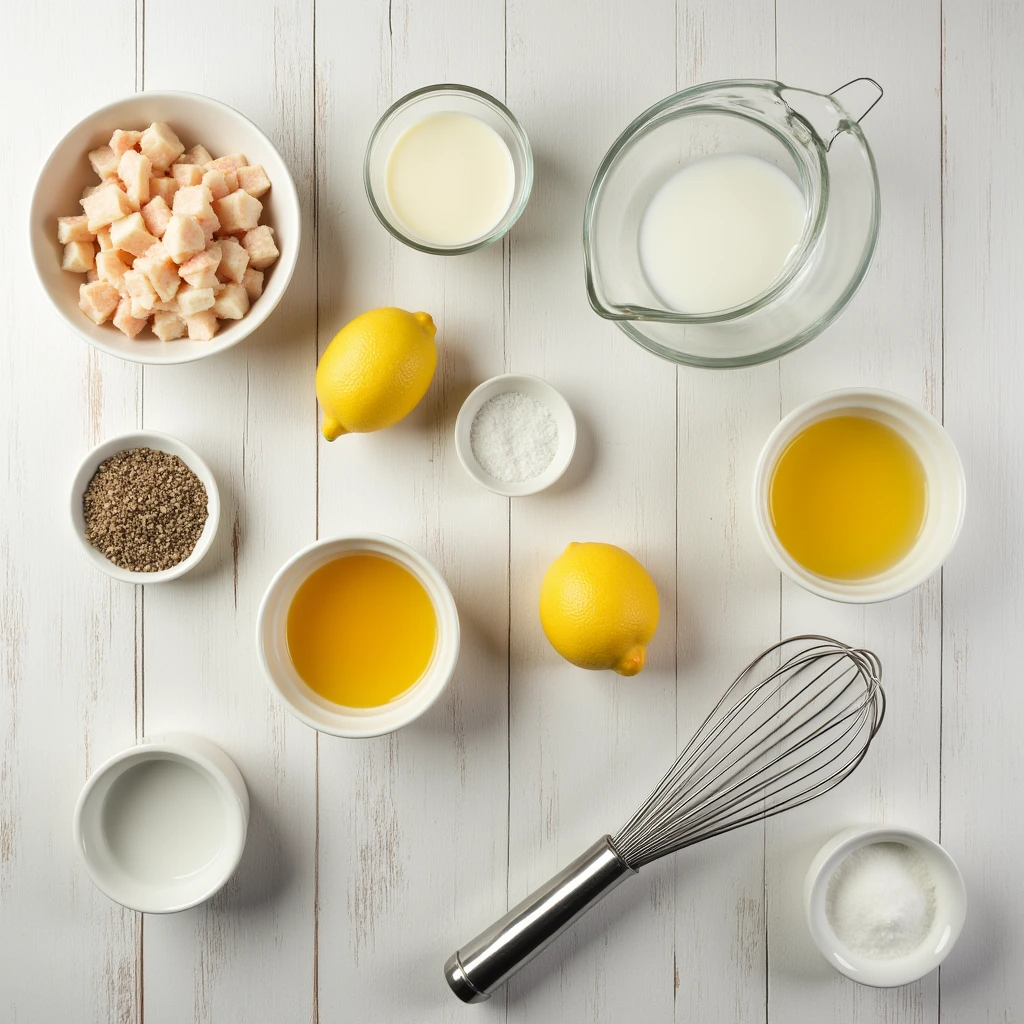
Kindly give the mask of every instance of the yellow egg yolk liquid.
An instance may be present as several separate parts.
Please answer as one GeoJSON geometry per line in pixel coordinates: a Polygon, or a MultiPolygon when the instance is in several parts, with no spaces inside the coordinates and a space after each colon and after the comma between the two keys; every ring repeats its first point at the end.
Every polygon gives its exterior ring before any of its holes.
{"type": "Polygon", "coordinates": [[[866,579],[894,567],[913,547],[925,518],[927,493],[925,470],[912,446],[893,428],[868,416],[840,415],[812,423],[791,441],[776,462],[770,484],[770,517],[780,543],[796,562],[815,575],[841,580],[866,579]]]}
{"type": "Polygon", "coordinates": [[[362,708],[383,706],[401,695],[419,680],[432,657],[437,629],[435,610],[425,588],[408,570],[387,558],[372,554],[355,554],[341,557],[317,569],[300,585],[290,606],[287,621],[287,641],[292,662],[304,682],[321,697],[339,705],[362,708]]]}

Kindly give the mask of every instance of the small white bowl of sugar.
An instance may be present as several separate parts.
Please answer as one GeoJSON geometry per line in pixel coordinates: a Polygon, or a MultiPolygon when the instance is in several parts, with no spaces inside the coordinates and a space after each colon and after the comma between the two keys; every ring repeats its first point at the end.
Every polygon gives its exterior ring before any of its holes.
{"type": "Polygon", "coordinates": [[[514,497],[537,493],[550,486],[562,476],[571,461],[576,446],[576,422],[571,408],[563,396],[545,380],[529,375],[505,374],[486,380],[471,393],[460,410],[455,427],[455,443],[458,456],[467,473],[480,485],[500,495],[514,497]]]}
{"type": "Polygon", "coordinates": [[[817,854],[807,872],[804,890],[805,911],[812,938],[827,961],[839,972],[858,983],[876,987],[895,987],[915,982],[937,968],[948,955],[960,934],[966,914],[966,892],[962,877],[952,858],[939,844],[912,830],[894,826],[853,827],[832,838],[817,854]]]}

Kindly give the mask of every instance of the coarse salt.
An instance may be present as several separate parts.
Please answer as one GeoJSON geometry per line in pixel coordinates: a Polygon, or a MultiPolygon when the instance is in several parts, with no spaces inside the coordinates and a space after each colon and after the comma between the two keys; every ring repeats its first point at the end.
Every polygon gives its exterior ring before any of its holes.
{"type": "Polygon", "coordinates": [[[923,942],[931,929],[936,911],[935,886],[927,864],[918,851],[902,842],[878,842],[855,850],[839,866],[829,882],[826,894],[826,915],[837,937],[852,951],[866,957],[878,959],[895,958],[908,954],[923,942]]]}
{"type": "Polygon", "coordinates": [[[504,483],[521,483],[539,476],[553,462],[558,446],[558,428],[554,417],[548,408],[528,395],[509,391],[489,399],[478,411],[471,425],[470,444],[474,458],[488,475],[504,483]]]}

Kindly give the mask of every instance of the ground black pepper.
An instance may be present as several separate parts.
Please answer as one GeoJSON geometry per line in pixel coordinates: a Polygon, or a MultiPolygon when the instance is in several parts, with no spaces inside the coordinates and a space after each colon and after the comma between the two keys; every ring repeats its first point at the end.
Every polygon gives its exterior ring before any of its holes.
{"type": "Polygon", "coordinates": [[[203,531],[207,518],[207,492],[202,482],[178,456],[146,447],[124,450],[101,463],[85,490],[83,501],[86,536],[90,543],[120,568],[135,572],[158,572],[177,565],[191,554],[203,531]]]}

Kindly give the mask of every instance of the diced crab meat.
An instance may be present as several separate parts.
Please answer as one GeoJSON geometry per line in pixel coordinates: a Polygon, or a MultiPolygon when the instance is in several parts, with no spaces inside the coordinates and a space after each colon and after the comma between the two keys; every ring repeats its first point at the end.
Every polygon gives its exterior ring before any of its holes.
{"type": "Polygon", "coordinates": [[[149,183],[152,170],[151,164],[148,158],[132,149],[127,151],[121,156],[118,166],[118,176],[125,186],[128,197],[138,208],[148,202],[150,197],[150,187],[149,183]]]}
{"type": "Polygon", "coordinates": [[[219,280],[213,270],[208,269],[181,276],[188,284],[195,289],[212,289],[216,295],[225,287],[224,283],[219,280]]]}
{"type": "Polygon", "coordinates": [[[261,270],[271,265],[280,255],[273,237],[273,229],[267,225],[261,225],[247,232],[242,240],[242,244],[249,255],[249,266],[257,270],[261,270]]]}
{"type": "Polygon", "coordinates": [[[241,283],[246,269],[249,263],[249,254],[235,238],[229,237],[218,240],[221,251],[221,259],[217,271],[217,275],[222,281],[237,283],[241,283]]]}
{"type": "Polygon", "coordinates": [[[184,316],[183,319],[186,325],[189,339],[194,340],[207,341],[212,340],[219,326],[216,315],[210,309],[196,314],[184,316]]]}
{"type": "Polygon", "coordinates": [[[118,129],[114,131],[108,146],[119,160],[123,153],[129,150],[137,148],[140,142],[143,133],[139,131],[124,130],[118,129]]]}
{"type": "Polygon", "coordinates": [[[124,274],[132,268],[121,260],[118,250],[109,249],[98,252],[95,256],[95,263],[99,279],[105,281],[119,290],[126,287],[124,283],[124,274]]]}
{"type": "Polygon", "coordinates": [[[83,283],[80,287],[80,296],[79,307],[95,324],[100,325],[106,321],[114,312],[118,305],[120,298],[118,291],[106,282],[102,281],[83,283]]]}
{"type": "Polygon", "coordinates": [[[58,218],[58,241],[65,245],[71,242],[95,241],[96,235],[88,230],[88,218],[85,214],[58,218]]]}
{"type": "Polygon", "coordinates": [[[177,181],[172,177],[162,176],[155,176],[150,179],[150,189],[151,197],[160,197],[170,206],[173,200],[173,196],[179,186],[177,181]]]}
{"type": "Polygon", "coordinates": [[[178,291],[177,296],[178,311],[180,315],[188,317],[209,309],[214,305],[215,295],[212,288],[195,288],[185,283],[178,291]]]}
{"type": "Polygon", "coordinates": [[[160,340],[166,342],[180,338],[186,333],[186,325],[180,316],[175,312],[159,310],[154,312],[152,322],[152,331],[160,340]]]}
{"type": "Polygon", "coordinates": [[[95,249],[92,241],[73,241],[65,244],[62,262],[62,269],[74,273],[86,273],[95,267],[94,259],[95,249]]]}
{"type": "Polygon", "coordinates": [[[175,263],[182,264],[197,253],[203,251],[206,246],[206,238],[201,226],[195,217],[176,213],[172,215],[162,238],[162,242],[175,263]]]}
{"type": "Polygon", "coordinates": [[[241,285],[245,289],[251,303],[256,301],[261,295],[263,290],[264,272],[247,267],[242,278],[241,285]]]}
{"type": "Polygon", "coordinates": [[[213,209],[220,222],[220,230],[230,233],[248,231],[257,227],[263,207],[261,202],[244,190],[240,189],[213,203],[213,209]]]}
{"type": "Polygon", "coordinates": [[[219,318],[234,319],[239,319],[248,311],[250,303],[248,295],[242,285],[230,283],[225,285],[223,289],[217,297],[213,307],[213,311],[219,318]]]}
{"type": "Polygon", "coordinates": [[[170,169],[172,176],[179,188],[194,186],[201,184],[203,180],[204,172],[203,168],[195,164],[174,164],[170,169]]]}
{"type": "Polygon", "coordinates": [[[247,166],[247,161],[243,154],[232,154],[213,160],[209,160],[203,165],[205,170],[215,169],[220,170],[237,170],[238,168],[247,166]]]}
{"type": "Polygon", "coordinates": [[[198,253],[181,265],[178,273],[183,277],[207,271],[216,272],[221,259],[221,245],[217,242],[209,243],[203,252],[198,253]]]}
{"type": "Polygon", "coordinates": [[[159,298],[149,278],[139,269],[133,268],[125,273],[124,281],[128,296],[137,308],[145,310],[148,315],[159,298]]]}
{"type": "Polygon", "coordinates": [[[213,234],[221,227],[220,222],[214,208],[211,204],[212,196],[208,187],[203,184],[192,186],[182,187],[174,194],[173,209],[174,214],[189,215],[195,217],[206,236],[207,241],[212,240],[213,234]]]}
{"type": "Polygon", "coordinates": [[[140,211],[147,228],[151,234],[158,238],[162,237],[172,216],[172,210],[161,196],[154,196],[140,211]]]}
{"type": "Polygon", "coordinates": [[[174,162],[176,164],[195,164],[201,167],[210,162],[212,158],[208,151],[201,145],[196,145],[187,150],[178,157],[174,162]]]}
{"type": "Polygon", "coordinates": [[[146,254],[135,261],[134,269],[142,272],[148,278],[160,301],[168,301],[174,297],[182,281],[178,274],[178,267],[162,244],[156,243],[146,254]]]}
{"type": "Polygon", "coordinates": [[[107,184],[81,200],[81,205],[88,219],[88,229],[94,233],[116,221],[126,217],[133,212],[130,202],[124,192],[113,184],[107,184]]]}
{"type": "Polygon", "coordinates": [[[96,236],[100,251],[113,250],[113,245],[111,241],[109,227],[98,230],[96,236]]]}
{"type": "Polygon", "coordinates": [[[184,147],[176,134],[169,125],[163,122],[155,122],[142,132],[140,140],[140,150],[150,161],[153,167],[160,171],[166,170],[184,151],[184,147]]]}
{"type": "Polygon", "coordinates": [[[133,339],[141,332],[148,322],[148,316],[137,317],[132,313],[133,302],[127,298],[122,298],[118,303],[112,323],[129,338],[133,339]]]}
{"type": "Polygon", "coordinates": [[[268,191],[271,186],[271,182],[266,174],[262,165],[240,167],[235,171],[237,178],[238,187],[257,199],[268,191]]]}
{"type": "Polygon", "coordinates": [[[89,152],[88,156],[91,166],[99,178],[104,179],[117,175],[119,158],[108,144],[89,152]]]}
{"type": "Polygon", "coordinates": [[[112,223],[110,229],[112,243],[115,248],[128,252],[135,256],[143,256],[147,250],[158,241],[147,229],[141,213],[134,213],[112,223]]]}
{"type": "MultiPolygon", "coordinates": [[[[223,198],[234,190],[228,186],[227,174],[235,175],[232,171],[225,172],[221,170],[212,169],[205,172],[202,179],[202,183],[209,189],[213,200],[218,200],[223,198]]],[[[237,190],[237,179],[235,186],[237,190]]]]}

